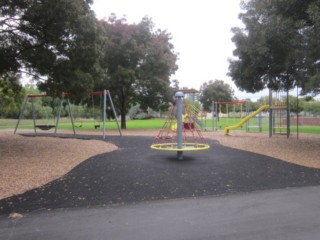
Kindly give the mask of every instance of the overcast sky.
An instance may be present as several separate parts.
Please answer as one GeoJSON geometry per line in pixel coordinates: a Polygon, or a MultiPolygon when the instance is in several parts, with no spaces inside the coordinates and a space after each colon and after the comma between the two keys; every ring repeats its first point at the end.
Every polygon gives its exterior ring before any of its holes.
{"type": "Polygon", "coordinates": [[[115,13],[118,18],[125,16],[129,23],[139,23],[144,16],[150,17],[154,23],[156,29],[166,30],[171,34],[175,52],[179,53],[179,59],[177,63],[179,67],[176,73],[171,79],[177,79],[180,83],[180,87],[185,87],[199,89],[202,84],[210,80],[223,80],[232,86],[235,91],[235,95],[240,99],[247,98],[257,99],[262,95],[267,95],[266,91],[254,95],[239,91],[227,75],[228,69],[228,59],[233,57],[232,52],[235,48],[234,44],[231,41],[232,36],[231,27],[242,26],[241,21],[237,18],[240,11],[240,0],[222,0],[218,1],[214,0],[186,0],[182,1],[174,0],[95,0],[92,8],[95,12],[98,19],[109,17],[111,13],[115,13]]]}

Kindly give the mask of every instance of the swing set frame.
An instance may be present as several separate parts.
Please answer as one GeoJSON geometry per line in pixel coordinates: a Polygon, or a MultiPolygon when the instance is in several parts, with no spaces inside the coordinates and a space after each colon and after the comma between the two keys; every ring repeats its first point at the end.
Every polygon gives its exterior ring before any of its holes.
{"type": "Polygon", "coordinates": [[[38,98],[53,97],[47,94],[30,94],[26,96],[24,101],[20,110],[19,118],[16,125],[14,132],[15,135],[20,124],[21,119],[23,119],[23,114],[27,104],[31,99],[32,113],[32,117],[34,130],[35,136],[37,133],[37,129],[40,129],[46,131],[54,128],[54,134],[57,134],[62,107],[65,100],[67,101],[68,109],[68,113],[71,120],[73,132],[74,135],[75,133],[75,128],[72,114],[71,109],[70,102],[68,98],[65,98],[70,95],[67,93],[62,93],[60,97],[59,104],[58,114],[56,118],[56,120],[54,124],[43,124],[41,125],[36,123],[35,107],[34,100],[36,98],[38,98]]]}
{"type": "MultiPolygon", "coordinates": [[[[60,97],[59,104],[58,114],[57,114],[55,123],[50,125],[49,124],[41,125],[36,123],[34,100],[36,98],[53,97],[47,94],[30,94],[26,96],[24,101],[20,110],[19,118],[15,128],[14,133],[15,135],[20,124],[21,119],[23,119],[23,115],[27,102],[31,100],[32,108],[32,115],[34,130],[35,135],[37,135],[37,128],[44,131],[49,130],[54,128],[54,134],[57,134],[57,130],[58,130],[61,113],[63,102],[66,101],[68,106],[68,113],[71,120],[73,134],[76,135],[75,126],[75,122],[72,113],[71,105],[69,99],[70,94],[66,93],[62,93],[60,97]]],[[[102,136],[105,140],[106,132],[106,116],[107,96],[108,98],[115,117],[120,137],[122,134],[114,106],[111,95],[108,89],[107,90],[99,91],[90,93],[90,96],[103,95],[103,119],[102,136]]]]}
{"type": "Polygon", "coordinates": [[[105,90],[103,91],[98,91],[90,93],[91,98],[92,97],[98,95],[103,95],[103,107],[102,124],[102,131],[103,139],[105,139],[106,133],[106,117],[107,97],[108,97],[113,113],[115,117],[116,122],[120,137],[122,134],[121,129],[119,124],[114,106],[111,95],[109,90],[105,90]]]}

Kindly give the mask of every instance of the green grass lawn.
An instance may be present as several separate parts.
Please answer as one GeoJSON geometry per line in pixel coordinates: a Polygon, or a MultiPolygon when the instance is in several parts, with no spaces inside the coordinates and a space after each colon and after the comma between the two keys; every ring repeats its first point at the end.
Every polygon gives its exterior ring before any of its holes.
{"type": "MultiPolygon", "coordinates": [[[[166,119],[152,119],[148,120],[127,120],[127,129],[160,129],[163,125],[166,119]]],[[[77,130],[94,130],[96,125],[100,125],[100,130],[102,127],[102,122],[91,120],[82,120],[75,124],[77,130]]],[[[12,119],[0,119],[0,130],[7,129],[14,129],[18,120],[12,119]]],[[[218,130],[223,130],[226,126],[230,126],[237,123],[241,119],[234,119],[220,118],[220,120],[218,123],[218,130]]],[[[307,133],[320,134],[320,126],[299,126],[299,132],[303,133],[307,133]]],[[[59,125],[59,129],[71,130],[72,126],[69,118],[61,118],[59,125]]],[[[20,121],[19,129],[33,129],[33,121],[29,119],[24,119],[20,121]]],[[[257,120],[250,120],[250,126],[254,126],[250,130],[250,132],[255,132],[259,131],[257,127],[258,123],[257,120]]],[[[105,124],[107,129],[117,129],[117,125],[115,121],[109,121],[105,124]]],[[[262,132],[268,132],[268,125],[269,123],[266,117],[262,122],[262,132]]],[[[212,129],[212,119],[206,120],[206,125],[208,130],[212,129]]],[[[43,122],[39,119],[36,124],[43,125],[50,124],[54,125],[54,123],[43,122]]],[[[291,126],[291,132],[296,134],[297,130],[297,126],[291,126]]],[[[246,125],[244,124],[242,128],[236,129],[246,131],[246,125]]]]}
{"type": "MultiPolygon", "coordinates": [[[[126,121],[127,129],[160,129],[163,125],[165,121],[165,119],[152,119],[150,120],[130,120],[126,121]]],[[[102,122],[87,121],[87,122],[76,123],[75,125],[78,130],[89,130],[94,129],[95,125],[99,125],[101,129],[103,124],[102,122]]],[[[118,127],[116,121],[107,121],[106,124],[106,128],[111,130],[119,128],[118,127]]],[[[64,123],[59,124],[59,128],[64,129],[71,129],[72,125],[66,122],[64,123]]],[[[120,126],[120,121],[119,124],[120,126]]]]}
{"type": "MultiPolygon", "coordinates": [[[[128,120],[126,123],[128,129],[160,129],[163,125],[166,119],[151,119],[149,120],[128,120]]],[[[75,122],[75,126],[77,130],[90,130],[95,129],[95,125],[99,125],[101,129],[103,123],[99,121],[91,120],[81,120],[83,121],[75,122]]],[[[0,130],[5,129],[14,129],[18,121],[14,119],[0,119],[0,130]]],[[[19,129],[33,129],[34,125],[32,119],[22,119],[19,125],[19,129]]],[[[59,120],[59,129],[72,129],[72,124],[68,118],[59,120]]],[[[106,129],[117,129],[117,123],[114,121],[106,121],[106,129]]],[[[53,125],[56,123],[52,122],[45,122],[38,120],[35,125],[47,125],[45,124],[53,125]]]]}
{"type": "MultiPolygon", "coordinates": [[[[299,126],[298,129],[300,133],[305,133],[320,134],[320,126],[299,126]]],[[[291,133],[295,133],[297,132],[297,128],[296,126],[292,126],[290,127],[291,133]]]]}

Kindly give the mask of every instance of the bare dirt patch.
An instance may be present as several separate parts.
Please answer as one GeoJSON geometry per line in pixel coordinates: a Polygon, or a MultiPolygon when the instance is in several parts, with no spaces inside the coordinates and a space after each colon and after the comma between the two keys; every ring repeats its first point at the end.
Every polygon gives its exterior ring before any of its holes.
{"type": "MultiPolygon", "coordinates": [[[[118,148],[112,144],[97,140],[68,139],[51,137],[24,137],[20,135],[13,135],[12,131],[1,131],[0,136],[0,199],[24,192],[43,185],[64,175],[85,160],[95,155],[116,150],[118,148]]],[[[270,139],[267,134],[259,133],[248,133],[232,131],[229,136],[224,136],[222,131],[214,132],[203,132],[204,137],[217,140],[223,145],[230,147],[273,157],[292,163],[308,167],[316,168],[320,168],[320,135],[305,135],[301,134],[298,141],[294,135],[288,139],[284,136],[274,136],[270,139]]],[[[156,130],[126,130],[122,132],[124,136],[154,136],[159,132],[156,130]]],[[[101,135],[100,131],[79,131],[79,134],[101,135]]],[[[108,131],[107,135],[119,135],[118,131],[108,131]]]]}

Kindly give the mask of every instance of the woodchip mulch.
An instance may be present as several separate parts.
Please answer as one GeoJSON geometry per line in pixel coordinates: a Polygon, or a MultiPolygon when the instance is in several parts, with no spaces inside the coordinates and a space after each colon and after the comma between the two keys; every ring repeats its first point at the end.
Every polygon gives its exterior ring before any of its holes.
{"type": "Polygon", "coordinates": [[[272,157],[291,163],[312,168],[320,168],[320,136],[311,134],[300,134],[298,140],[296,135],[293,135],[288,138],[282,135],[275,135],[270,138],[268,134],[262,133],[249,133],[234,131],[230,133],[230,136],[225,136],[222,131],[220,132],[205,133],[204,135],[217,140],[223,145],[233,148],[256,153],[272,157]]]}
{"type": "Polygon", "coordinates": [[[0,132],[0,199],[21,193],[41,186],[64,175],[76,166],[85,160],[95,155],[116,150],[116,146],[112,144],[97,140],[88,140],[70,139],[50,137],[24,137],[20,135],[14,135],[8,132],[0,132]]]}
{"type": "MultiPolygon", "coordinates": [[[[97,140],[87,140],[49,137],[26,137],[19,135],[13,135],[12,131],[0,131],[0,199],[21,193],[41,186],[64,175],[85,160],[95,155],[116,150],[116,146],[112,144],[97,140]]],[[[288,139],[284,136],[274,136],[270,139],[267,134],[259,133],[247,133],[232,131],[229,136],[224,136],[222,132],[204,132],[203,135],[207,138],[217,139],[222,145],[273,157],[292,163],[313,168],[320,168],[320,135],[300,135],[298,141],[294,135],[288,139]]],[[[151,136],[155,136],[159,131],[141,130],[125,130],[122,135],[151,136]]],[[[98,132],[81,132],[81,134],[102,134],[98,132]]],[[[109,131],[108,134],[113,135],[117,135],[118,131],[109,131]]]]}

